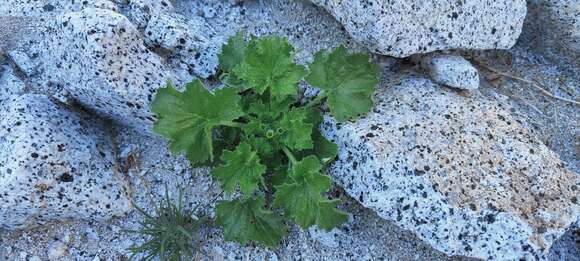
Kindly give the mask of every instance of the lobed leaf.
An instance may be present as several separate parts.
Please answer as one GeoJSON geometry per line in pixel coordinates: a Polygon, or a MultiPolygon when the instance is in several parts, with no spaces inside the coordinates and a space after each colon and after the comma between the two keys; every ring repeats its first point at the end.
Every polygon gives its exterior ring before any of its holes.
{"type": "Polygon", "coordinates": [[[280,216],[264,208],[265,200],[262,196],[255,198],[250,198],[242,200],[224,201],[220,202],[216,208],[216,223],[222,227],[224,232],[224,239],[234,241],[244,244],[251,240],[273,247],[277,245],[286,233],[285,227],[280,216]]]}
{"type": "Polygon", "coordinates": [[[331,201],[322,196],[322,193],[330,190],[331,182],[329,177],[320,174],[322,167],[318,159],[314,156],[308,156],[294,165],[289,173],[289,177],[291,181],[276,187],[274,204],[283,207],[286,214],[293,218],[302,228],[307,228],[315,224],[322,229],[329,230],[343,223],[347,220],[347,214],[335,208],[339,201],[331,201]]]}
{"type": "Polygon", "coordinates": [[[310,73],[306,78],[307,82],[313,86],[321,89],[327,97],[327,102],[331,113],[339,122],[343,122],[360,114],[367,113],[372,107],[373,103],[371,96],[378,83],[378,68],[373,64],[369,62],[369,56],[365,54],[349,54],[345,48],[342,46],[331,52],[321,51],[316,54],[314,60],[310,65],[310,73]]]}
{"type": "Polygon", "coordinates": [[[185,152],[192,165],[199,165],[213,160],[212,131],[214,127],[231,125],[235,119],[245,115],[238,104],[240,98],[237,94],[237,90],[233,88],[223,88],[211,94],[198,79],[186,85],[185,92],[178,92],[169,82],[167,87],[159,90],[151,106],[152,111],[158,116],[154,128],[155,132],[170,140],[170,148],[173,153],[185,152]]]}
{"type": "Polygon", "coordinates": [[[245,53],[243,62],[233,69],[236,76],[245,81],[249,88],[254,89],[257,93],[262,94],[269,89],[272,97],[279,99],[283,98],[289,95],[293,95],[297,94],[297,85],[299,81],[303,79],[307,72],[304,67],[294,63],[293,48],[286,39],[275,36],[268,36],[266,37],[254,38],[249,42],[245,53]]]}
{"type": "Polygon", "coordinates": [[[245,41],[243,32],[238,32],[237,34],[229,38],[226,44],[222,46],[222,52],[218,55],[220,67],[226,72],[230,72],[239,64],[244,60],[245,51],[247,47],[247,43],[245,41]]]}
{"type": "Polygon", "coordinates": [[[224,191],[232,193],[239,184],[240,191],[247,196],[251,196],[252,193],[257,190],[258,186],[264,183],[263,175],[266,171],[266,166],[261,164],[257,152],[252,150],[250,145],[246,143],[241,143],[236,149],[235,151],[224,151],[222,155],[223,164],[219,166],[212,171],[212,175],[218,179],[222,185],[224,191]]]}

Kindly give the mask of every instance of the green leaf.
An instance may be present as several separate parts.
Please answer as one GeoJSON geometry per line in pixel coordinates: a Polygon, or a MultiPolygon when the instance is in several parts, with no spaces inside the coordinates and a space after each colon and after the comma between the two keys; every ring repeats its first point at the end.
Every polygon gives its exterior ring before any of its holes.
{"type": "Polygon", "coordinates": [[[314,148],[299,152],[297,157],[301,158],[305,157],[309,155],[314,155],[318,157],[323,165],[326,165],[330,163],[337,157],[338,153],[338,146],[325,138],[320,132],[319,126],[322,121],[322,117],[320,109],[313,107],[307,109],[307,117],[306,122],[312,123],[312,135],[313,147],[314,148]]]}
{"type": "Polygon", "coordinates": [[[293,109],[289,111],[284,113],[278,125],[278,129],[282,133],[281,138],[281,143],[293,150],[300,150],[313,148],[312,133],[312,124],[306,122],[307,116],[306,111],[298,109],[293,109]]]}
{"type": "Polygon", "coordinates": [[[307,72],[304,67],[294,63],[293,47],[283,38],[275,36],[269,36],[267,37],[253,38],[249,43],[245,52],[244,61],[233,69],[236,76],[245,81],[247,85],[258,93],[263,94],[266,90],[270,89],[271,96],[279,99],[289,95],[293,95],[297,94],[297,85],[299,81],[303,79],[307,72]]]}
{"type": "MultiPolygon", "coordinates": [[[[240,128],[230,127],[225,126],[214,129],[213,138],[213,153],[215,159],[220,159],[222,154],[224,150],[228,149],[232,149],[236,147],[240,140],[240,135],[241,131],[240,128]]],[[[217,165],[222,163],[216,160],[212,165],[217,165]]]]}
{"type": "Polygon", "coordinates": [[[251,105],[248,111],[250,118],[249,122],[245,125],[243,130],[246,135],[246,140],[254,146],[262,154],[270,154],[281,149],[282,144],[294,150],[312,149],[313,145],[312,136],[312,124],[308,123],[308,115],[306,110],[296,108],[290,109],[292,99],[283,99],[281,100],[274,100],[268,103],[256,102],[251,105]]]}
{"type": "Polygon", "coordinates": [[[244,115],[238,104],[240,98],[237,94],[237,90],[233,88],[223,88],[211,94],[198,79],[186,85],[185,92],[178,92],[169,82],[167,87],[159,90],[151,106],[152,111],[157,115],[158,119],[155,124],[154,131],[170,140],[170,148],[173,153],[184,152],[193,165],[199,165],[213,160],[212,129],[217,126],[226,126],[234,124],[234,120],[244,115]]]}
{"type": "Polygon", "coordinates": [[[282,222],[282,218],[271,211],[265,210],[264,205],[265,200],[262,196],[257,198],[251,198],[243,200],[223,201],[218,204],[216,208],[216,223],[222,227],[224,231],[224,236],[226,240],[235,241],[244,244],[251,240],[259,242],[267,246],[273,247],[279,244],[280,240],[286,233],[285,227],[282,222]]]}
{"type": "Polygon", "coordinates": [[[377,66],[369,62],[369,56],[365,54],[349,54],[345,48],[342,46],[331,52],[321,51],[316,54],[313,63],[310,64],[310,73],[305,79],[313,86],[321,89],[327,97],[327,100],[331,113],[339,122],[343,122],[360,114],[364,114],[372,108],[373,103],[371,96],[379,82],[378,77],[378,70],[377,66]]]}
{"type": "Polygon", "coordinates": [[[220,65],[223,70],[227,72],[232,72],[233,69],[244,60],[244,56],[247,45],[245,41],[243,32],[238,32],[237,34],[229,38],[227,44],[223,45],[221,53],[218,56],[220,65]]]}
{"type": "Polygon", "coordinates": [[[320,174],[322,167],[318,159],[314,156],[309,156],[300,161],[293,166],[291,171],[288,176],[293,182],[276,187],[274,204],[283,207],[286,214],[293,218],[302,228],[307,228],[313,225],[318,225],[321,229],[329,230],[343,223],[347,220],[347,214],[335,208],[339,201],[331,201],[322,196],[322,193],[330,190],[331,182],[329,177],[320,174]]]}
{"type": "Polygon", "coordinates": [[[322,164],[326,165],[332,162],[337,157],[338,153],[338,145],[328,140],[317,131],[313,135],[313,139],[314,145],[312,150],[306,151],[313,154],[318,158],[319,158],[322,164]]]}
{"type": "Polygon", "coordinates": [[[263,175],[266,171],[266,166],[261,164],[257,152],[253,151],[248,143],[241,143],[236,149],[235,151],[224,151],[222,155],[223,164],[213,170],[212,175],[218,179],[226,192],[233,193],[238,184],[241,192],[248,196],[250,196],[257,189],[259,185],[264,183],[263,175]]]}

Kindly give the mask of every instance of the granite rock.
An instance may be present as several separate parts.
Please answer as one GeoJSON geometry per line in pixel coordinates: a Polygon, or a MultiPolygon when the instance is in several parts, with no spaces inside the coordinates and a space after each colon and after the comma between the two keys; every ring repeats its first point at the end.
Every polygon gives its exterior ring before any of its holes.
{"type": "Polygon", "coordinates": [[[429,1],[415,0],[311,0],[315,4],[323,7],[345,26],[346,30],[358,41],[374,52],[397,57],[405,57],[418,53],[425,53],[438,50],[455,49],[504,49],[512,47],[519,36],[526,13],[526,0],[505,0],[491,1],[469,0],[460,1],[442,0],[429,1]]]}
{"type": "Polygon", "coordinates": [[[107,9],[115,11],[119,11],[117,5],[111,1],[107,0],[87,0],[83,1],[79,0],[75,1],[51,0],[36,1],[24,0],[3,0],[0,6],[0,16],[25,17],[42,17],[74,11],[79,11],[85,8],[98,8],[107,9]]]}
{"type": "Polygon", "coordinates": [[[130,210],[130,201],[124,183],[115,170],[115,162],[112,143],[105,132],[98,129],[94,120],[89,120],[79,113],[62,108],[52,102],[47,96],[26,94],[21,96],[14,96],[3,103],[1,108],[4,113],[0,115],[0,229],[23,229],[43,225],[49,222],[70,219],[97,221],[121,215],[130,210]]]}
{"type": "Polygon", "coordinates": [[[436,249],[447,254],[488,259],[517,260],[521,258],[527,260],[544,259],[551,245],[578,220],[580,213],[579,196],[580,176],[564,168],[558,156],[544,145],[524,123],[513,119],[506,108],[481,96],[467,97],[451,90],[443,88],[423,78],[404,77],[375,96],[376,105],[372,112],[359,120],[336,125],[329,117],[322,126],[325,135],[340,145],[339,159],[331,166],[330,173],[346,192],[366,207],[375,210],[379,216],[413,232],[436,249]]]}
{"type": "Polygon", "coordinates": [[[221,43],[217,43],[210,38],[214,31],[205,21],[203,18],[197,17],[188,20],[181,16],[176,14],[158,14],[151,17],[145,30],[145,43],[152,48],[160,48],[170,54],[171,63],[184,64],[191,73],[200,77],[206,78],[215,73],[218,65],[218,59],[217,55],[221,50],[221,43]]]}
{"type": "Polygon", "coordinates": [[[531,42],[536,49],[543,53],[560,60],[570,61],[578,63],[578,59],[580,56],[580,5],[577,0],[528,0],[529,15],[526,19],[524,30],[524,35],[527,42],[531,42]]]}
{"type": "Polygon", "coordinates": [[[6,67],[4,71],[0,73],[0,102],[15,94],[22,94],[26,87],[24,82],[15,74],[14,70],[10,67],[6,67]]]}
{"type": "Polygon", "coordinates": [[[421,65],[428,73],[433,81],[439,84],[465,90],[476,90],[479,86],[479,74],[477,69],[468,61],[460,56],[454,55],[441,55],[436,54],[432,55],[428,55],[422,58],[421,65]]]}
{"type": "Polygon", "coordinates": [[[37,66],[33,63],[28,55],[22,52],[18,51],[12,51],[7,54],[10,59],[18,69],[28,77],[32,76],[35,72],[37,66]]]}
{"type": "Polygon", "coordinates": [[[173,6],[170,0],[130,0],[123,4],[126,8],[125,15],[140,29],[144,29],[153,15],[161,14],[165,13],[169,13],[173,10],[173,6]]]}
{"type": "Polygon", "coordinates": [[[153,98],[157,89],[165,86],[167,80],[171,77],[160,57],[145,47],[141,35],[130,21],[125,17],[117,13],[103,9],[86,9],[80,12],[69,13],[59,17],[52,23],[52,28],[47,34],[42,46],[45,51],[41,55],[51,62],[45,63],[44,74],[50,80],[63,86],[65,90],[82,105],[95,111],[105,117],[113,119],[122,124],[137,127],[144,130],[149,130],[154,118],[149,109],[149,105],[153,98]]]}

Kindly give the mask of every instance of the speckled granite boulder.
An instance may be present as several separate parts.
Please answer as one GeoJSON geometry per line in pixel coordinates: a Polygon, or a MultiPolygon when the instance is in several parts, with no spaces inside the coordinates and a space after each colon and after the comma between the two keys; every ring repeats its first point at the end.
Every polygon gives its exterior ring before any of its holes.
{"type": "Polygon", "coordinates": [[[578,220],[580,213],[579,197],[580,176],[564,168],[558,156],[544,145],[531,130],[526,129],[520,121],[512,119],[506,109],[492,101],[485,100],[479,96],[467,97],[421,78],[405,78],[375,96],[376,106],[372,112],[360,120],[336,126],[328,118],[322,127],[325,135],[340,145],[339,159],[331,167],[331,175],[350,195],[385,219],[413,232],[436,249],[448,254],[498,260],[543,259],[552,244],[578,220]]]}
{"type": "Polygon", "coordinates": [[[117,5],[111,1],[107,0],[70,0],[66,1],[62,0],[37,0],[33,1],[29,0],[2,0],[0,7],[0,16],[33,17],[39,17],[74,11],[79,11],[85,8],[100,8],[113,10],[117,11],[118,9],[117,5]]]}
{"type": "Polygon", "coordinates": [[[80,12],[69,13],[59,17],[53,22],[51,31],[47,33],[45,42],[43,44],[46,51],[42,54],[46,59],[44,73],[52,81],[62,85],[69,93],[83,105],[94,110],[104,116],[113,119],[122,124],[134,126],[145,130],[149,129],[154,119],[149,110],[149,105],[154,96],[157,89],[165,86],[167,80],[171,78],[160,57],[145,47],[141,35],[130,21],[125,17],[112,11],[101,9],[86,9],[80,12]]]}
{"type": "Polygon", "coordinates": [[[526,0],[498,0],[494,1],[466,0],[461,1],[451,0],[437,0],[433,1],[409,0],[310,0],[316,4],[323,7],[342,23],[353,38],[368,47],[370,51],[397,57],[405,57],[413,54],[431,52],[436,50],[455,49],[503,49],[512,47],[519,36],[526,13],[526,0]]]}
{"type": "Polygon", "coordinates": [[[60,221],[68,219],[102,220],[121,215],[130,210],[130,202],[123,182],[116,171],[112,145],[109,141],[107,134],[97,128],[94,122],[56,105],[45,96],[28,94],[14,97],[2,104],[0,118],[0,228],[9,229],[20,229],[34,227],[53,221],[60,221]]]}
{"type": "Polygon", "coordinates": [[[188,20],[181,16],[176,14],[156,14],[151,17],[145,30],[145,43],[152,48],[161,48],[170,53],[172,62],[183,64],[191,73],[204,78],[206,78],[215,73],[218,65],[218,59],[217,55],[221,50],[221,43],[215,43],[211,41],[211,36],[216,32],[200,17],[195,17],[188,20]]]}
{"type": "Polygon", "coordinates": [[[428,73],[434,82],[447,86],[467,90],[473,90],[479,88],[479,74],[477,69],[468,61],[460,56],[454,55],[435,54],[433,55],[428,55],[422,58],[421,65],[428,73]]]}
{"type": "Polygon", "coordinates": [[[524,36],[536,47],[546,54],[554,56],[558,59],[564,59],[578,63],[578,59],[580,56],[580,3],[576,0],[528,0],[529,15],[526,19],[524,30],[524,36]]]}

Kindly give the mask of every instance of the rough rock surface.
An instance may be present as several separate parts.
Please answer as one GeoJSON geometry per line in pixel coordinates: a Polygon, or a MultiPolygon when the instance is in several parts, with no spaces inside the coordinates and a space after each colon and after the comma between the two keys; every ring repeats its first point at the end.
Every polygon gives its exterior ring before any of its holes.
{"type": "Polygon", "coordinates": [[[96,111],[106,117],[111,118],[122,124],[129,125],[145,130],[149,128],[154,119],[149,109],[149,105],[157,89],[165,86],[167,80],[171,78],[159,56],[145,47],[141,35],[130,21],[125,17],[109,10],[88,8],[80,12],[69,13],[57,18],[52,25],[52,30],[48,32],[43,46],[46,51],[42,54],[49,62],[44,69],[44,75],[51,77],[51,81],[61,85],[76,99],[85,106],[96,111]]]}
{"type": "Polygon", "coordinates": [[[557,60],[562,60],[574,62],[579,66],[580,50],[580,5],[577,0],[528,0],[529,15],[526,19],[524,39],[532,42],[536,45],[535,48],[557,60]]]}
{"type": "Polygon", "coordinates": [[[17,51],[13,51],[8,53],[8,56],[10,59],[19,70],[27,76],[29,77],[33,74],[35,73],[35,65],[31,62],[29,57],[24,53],[17,51]]]}
{"type": "Polygon", "coordinates": [[[480,83],[478,71],[470,62],[460,56],[454,55],[426,55],[421,62],[421,66],[428,72],[434,82],[447,86],[467,90],[473,90],[478,88],[480,83]]]}
{"type": "Polygon", "coordinates": [[[60,221],[68,219],[102,220],[121,215],[130,210],[130,203],[124,183],[116,175],[112,145],[105,133],[86,121],[77,113],[65,110],[51,102],[46,96],[28,94],[21,96],[14,96],[2,104],[0,119],[0,229],[18,229],[34,227],[53,221],[60,221]]]}
{"type": "Polygon", "coordinates": [[[373,209],[382,217],[412,231],[435,248],[450,255],[460,255],[485,259],[526,260],[543,259],[550,246],[578,220],[580,213],[579,196],[580,176],[564,168],[560,159],[517,120],[512,119],[507,110],[492,102],[478,97],[465,97],[422,78],[405,78],[376,96],[376,105],[372,113],[354,123],[335,125],[329,119],[323,128],[327,136],[340,145],[339,159],[331,167],[332,175],[350,195],[366,207],[373,209]]]}
{"type": "Polygon", "coordinates": [[[173,4],[168,0],[129,0],[126,4],[125,12],[128,19],[132,21],[134,25],[141,29],[145,28],[153,15],[167,13],[173,10],[173,4]]]}
{"type": "Polygon", "coordinates": [[[24,92],[25,88],[25,83],[15,74],[14,70],[10,67],[6,67],[2,73],[2,68],[0,68],[0,102],[12,95],[16,94],[20,94],[24,92]]]}
{"type": "Polygon", "coordinates": [[[111,1],[107,0],[79,0],[75,1],[51,0],[36,1],[26,0],[3,0],[0,6],[0,16],[31,17],[40,17],[73,11],[79,11],[85,8],[100,8],[118,11],[117,5],[111,1]]]}
{"type": "Polygon", "coordinates": [[[178,63],[186,68],[191,74],[206,78],[214,74],[217,68],[218,62],[217,54],[221,51],[221,44],[211,41],[211,37],[215,34],[214,30],[207,24],[203,18],[192,19],[188,20],[179,15],[156,14],[151,17],[145,30],[145,43],[152,48],[160,48],[169,53],[173,63],[178,63]]]}
{"type": "Polygon", "coordinates": [[[457,49],[504,49],[512,47],[520,34],[526,13],[526,0],[502,0],[492,1],[470,0],[459,1],[441,0],[430,1],[416,0],[348,0],[310,0],[316,4],[323,7],[345,26],[346,30],[358,41],[365,45],[370,51],[397,57],[405,57],[413,54],[431,52],[436,50],[457,49]]]}

